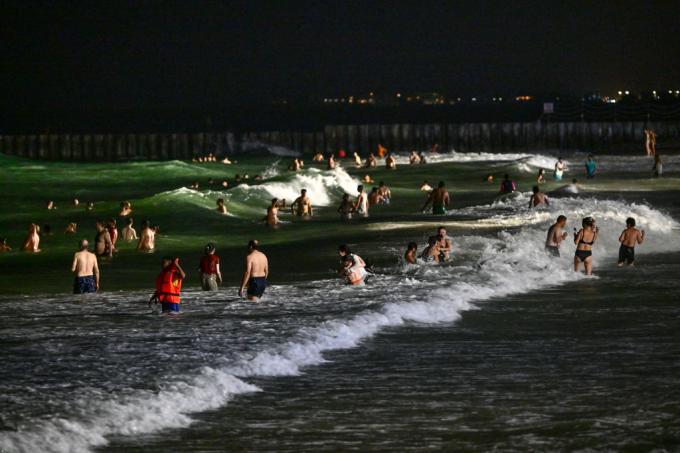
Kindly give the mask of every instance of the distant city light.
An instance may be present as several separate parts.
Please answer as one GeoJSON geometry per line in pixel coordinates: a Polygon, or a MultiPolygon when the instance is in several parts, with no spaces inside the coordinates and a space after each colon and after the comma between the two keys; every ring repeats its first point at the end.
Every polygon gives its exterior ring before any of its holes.
{"type": "Polygon", "coordinates": [[[623,92],[622,91],[618,91],[618,95],[623,95],[623,92]]]}
{"type": "Polygon", "coordinates": [[[630,93],[630,91],[626,90],[625,93],[627,95],[631,94],[630,93]]]}
{"type": "Polygon", "coordinates": [[[526,95],[522,96],[518,96],[514,99],[517,101],[530,101],[532,98],[532,96],[529,96],[526,95]]]}
{"type": "Polygon", "coordinates": [[[474,96],[471,100],[473,101],[471,102],[476,102],[477,100],[476,96],[475,98],[474,96]]]}
{"type": "Polygon", "coordinates": [[[396,97],[401,98],[401,93],[397,92],[396,95],[396,97]]]}

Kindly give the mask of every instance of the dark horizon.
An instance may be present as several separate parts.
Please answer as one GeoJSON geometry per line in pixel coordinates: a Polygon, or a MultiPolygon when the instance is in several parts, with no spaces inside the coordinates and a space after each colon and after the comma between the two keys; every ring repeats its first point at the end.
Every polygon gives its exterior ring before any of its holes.
{"type": "Polygon", "coordinates": [[[127,111],[216,111],[242,106],[263,106],[282,98],[301,101],[373,91],[378,93],[436,91],[462,96],[525,93],[574,93],[680,89],[679,40],[676,35],[680,4],[667,2],[469,2],[302,2],[168,2],[154,1],[112,4],[29,1],[3,3],[4,26],[0,34],[3,50],[1,96],[3,114],[55,111],[66,113],[96,111],[112,115],[127,111]]]}

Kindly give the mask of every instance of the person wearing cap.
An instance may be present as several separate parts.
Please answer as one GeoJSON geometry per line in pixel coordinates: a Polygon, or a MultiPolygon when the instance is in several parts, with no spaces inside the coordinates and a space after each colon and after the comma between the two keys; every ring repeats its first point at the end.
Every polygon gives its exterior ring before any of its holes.
{"type": "Polygon", "coordinates": [[[219,286],[222,282],[222,278],[220,270],[220,258],[215,254],[216,250],[214,243],[208,243],[204,249],[204,255],[201,259],[199,267],[201,278],[201,286],[204,291],[217,291],[219,286]]]}
{"type": "Polygon", "coordinates": [[[246,296],[248,300],[256,302],[262,297],[266,288],[269,269],[267,256],[258,250],[259,244],[257,240],[250,240],[248,246],[248,254],[246,257],[245,267],[239,290],[239,296],[243,298],[246,291],[246,296]]]}

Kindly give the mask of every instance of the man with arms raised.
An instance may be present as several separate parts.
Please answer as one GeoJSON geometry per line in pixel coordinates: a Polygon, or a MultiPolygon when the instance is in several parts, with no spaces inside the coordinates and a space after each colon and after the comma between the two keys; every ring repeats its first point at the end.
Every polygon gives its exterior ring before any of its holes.
{"type": "Polygon", "coordinates": [[[432,191],[429,195],[426,201],[421,210],[424,212],[427,208],[430,203],[432,203],[432,211],[433,215],[442,215],[446,213],[446,209],[450,202],[450,197],[448,192],[443,181],[440,181],[437,188],[432,191]]]}
{"type": "Polygon", "coordinates": [[[88,249],[89,243],[85,238],[80,243],[79,251],[74,254],[74,258],[72,266],[72,272],[75,273],[74,288],[73,290],[74,294],[93,293],[99,289],[99,271],[96,254],[91,253],[88,249]]]}
{"type": "Polygon", "coordinates": [[[248,254],[246,258],[245,268],[241,282],[239,296],[242,297],[247,287],[247,299],[256,302],[261,298],[265,291],[269,269],[268,268],[268,260],[266,256],[258,250],[258,241],[252,239],[248,245],[248,254]]]}

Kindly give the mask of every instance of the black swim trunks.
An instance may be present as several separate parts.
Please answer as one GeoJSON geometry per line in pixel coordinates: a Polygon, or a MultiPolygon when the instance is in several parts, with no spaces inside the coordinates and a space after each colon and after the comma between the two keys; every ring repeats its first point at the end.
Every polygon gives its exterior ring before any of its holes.
{"type": "Polygon", "coordinates": [[[74,281],[74,286],[73,290],[74,294],[92,293],[96,292],[96,281],[93,275],[90,276],[76,277],[74,281]]]}
{"type": "Polygon", "coordinates": [[[248,282],[247,295],[252,297],[261,298],[265,291],[267,282],[265,277],[251,277],[248,282]]]}
{"type": "Polygon", "coordinates": [[[545,247],[545,251],[550,255],[554,256],[555,257],[560,257],[560,254],[559,247],[557,246],[546,245],[545,247]]]}
{"type": "Polygon", "coordinates": [[[620,264],[626,262],[626,264],[633,264],[635,259],[635,251],[634,247],[629,247],[621,245],[619,250],[619,254],[618,263],[620,264]]]}
{"type": "Polygon", "coordinates": [[[579,250],[577,249],[575,253],[575,257],[579,259],[581,262],[585,262],[585,261],[588,257],[592,256],[592,251],[590,250],[579,250]]]}

